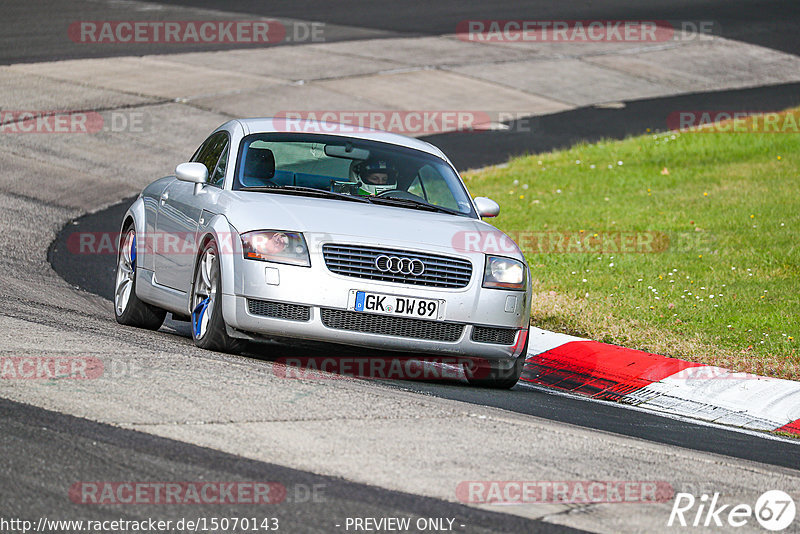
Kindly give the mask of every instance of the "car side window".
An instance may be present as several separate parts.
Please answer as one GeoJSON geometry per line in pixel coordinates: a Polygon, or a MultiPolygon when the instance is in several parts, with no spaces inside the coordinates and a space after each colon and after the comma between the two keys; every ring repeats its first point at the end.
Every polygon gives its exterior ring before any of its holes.
{"type": "Polygon", "coordinates": [[[422,197],[429,203],[456,210],[460,209],[446,181],[436,169],[429,165],[424,165],[418,172],[414,180],[408,188],[409,192],[422,197]]]}
{"type": "Polygon", "coordinates": [[[207,139],[196,152],[191,161],[203,163],[206,167],[208,171],[208,183],[216,185],[221,185],[221,181],[217,173],[218,165],[221,161],[223,165],[221,172],[224,181],[224,168],[227,162],[227,158],[222,159],[223,152],[227,156],[228,136],[227,132],[218,132],[207,139]]]}
{"type": "Polygon", "coordinates": [[[202,143],[200,147],[196,150],[194,154],[190,160],[192,162],[199,162],[204,163],[215,141],[216,141],[217,135],[212,135],[202,143]]]}
{"type": "Polygon", "coordinates": [[[227,164],[229,149],[229,144],[227,138],[222,152],[216,165],[214,172],[210,175],[209,180],[209,184],[219,187],[223,186],[227,164]]]}
{"type": "Polygon", "coordinates": [[[427,196],[423,186],[419,175],[417,175],[409,186],[407,190],[410,193],[420,197],[427,200],[427,196]]]}

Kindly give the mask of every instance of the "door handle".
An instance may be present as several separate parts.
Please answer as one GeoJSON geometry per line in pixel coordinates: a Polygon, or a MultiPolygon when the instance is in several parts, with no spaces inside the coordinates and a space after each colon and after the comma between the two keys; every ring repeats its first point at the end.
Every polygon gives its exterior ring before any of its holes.
{"type": "Polygon", "coordinates": [[[162,205],[167,201],[169,197],[169,193],[168,192],[164,192],[160,197],[160,204],[162,205]]]}

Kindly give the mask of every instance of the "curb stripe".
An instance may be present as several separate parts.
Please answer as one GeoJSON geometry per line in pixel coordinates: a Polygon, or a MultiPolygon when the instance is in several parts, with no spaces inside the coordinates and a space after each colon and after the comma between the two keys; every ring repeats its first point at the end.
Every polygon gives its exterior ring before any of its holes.
{"type": "Polygon", "coordinates": [[[611,400],[622,400],[626,395],[697,364],[593,341],[572,341],[547,351],[530,360],[527,364],[529,375],[526,380],[538,384],[565,390],[587,394],[593,397],[611,400]]]}
{"type": "Polygon", "coordinates": [[[800,435],[800,418],[784,426],[777,429],[777,431],[791,433],[800,435]]]}
{"type": "Polygon", "coordinates": [[[649,386],[633,395],[640,399],[640,406],[673,412],[713,422],[759,430],[773,431],[795,420],[800,413],[800,382],[734,372],[720,367],[704,366],[684,370],[649,386]]]}
{"type": "Polygon", "coordinates": [[[780,431],[800,435],[800,382],[735,372],[719,367],[705,365],[530,327],[528,354],[522,381],[590,396],[596,398],[630,404],[649,409],[727,425],[765,431],[780,431]]]}

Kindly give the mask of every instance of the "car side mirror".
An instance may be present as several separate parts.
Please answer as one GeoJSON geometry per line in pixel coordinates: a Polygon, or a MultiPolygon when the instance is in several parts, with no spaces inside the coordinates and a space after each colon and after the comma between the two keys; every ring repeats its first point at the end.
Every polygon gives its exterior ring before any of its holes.
{"type": "Polygon", "coordinates": [[[197,184],[205,184],[208,178],[208,170],[204,164],[196,162],[189,162],[185,163],[181,163],[176,167],[175,172],[177,179],[186,182],[197,184]]]}
{"type": "Polygon", "coordinates": [[[491,199],[486,197],[477,197],[473,200],[479,216],[484,217],[495,217],[499,215],[500,207],[498,203],[491,199]]]}

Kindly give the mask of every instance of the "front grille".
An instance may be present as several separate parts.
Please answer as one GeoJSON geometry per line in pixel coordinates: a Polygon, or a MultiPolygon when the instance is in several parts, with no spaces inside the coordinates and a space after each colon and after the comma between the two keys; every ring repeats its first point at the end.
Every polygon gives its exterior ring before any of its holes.
{"type": "Polygon", "coordinates": [[[472,265],[468,260],[415,252],[356,245],[343,245],[325,244],[323,248],[323,256],[327,267],[332,273],[358,278],[394,282],[405,284],[444,288],[462,288],[468,286],[472,273],[472,265]],[[419,260],[424,264],[424,272],[420,275],[385,272],[379,271],[375,260],[382,255],[419,260]]]}
{"type": "Polygon", "coordinates": [[[247,299],[248,311],[254,315],[297,321],[310,321],[310,307],[301,305],[291,304],[280,302],[251,299],[247,299]]]}
{"type": "Polygon", "coordinates": [[[515,341],[517,329],[498,328],[478,326],[474,326],[472,334],[472,340],[476,342],[506,345],[512,345],[515,341]]]}
{"type": "Polygon", "coordinates": [[[408,318],[369,314],[356,312],[322,308],[321,313],[322,323],[327,327],[335,329],[344,330],[436,341],[451,342],[457,341],[461,336],[464,328],[463,324],[430,321],[408,318]]]}

